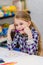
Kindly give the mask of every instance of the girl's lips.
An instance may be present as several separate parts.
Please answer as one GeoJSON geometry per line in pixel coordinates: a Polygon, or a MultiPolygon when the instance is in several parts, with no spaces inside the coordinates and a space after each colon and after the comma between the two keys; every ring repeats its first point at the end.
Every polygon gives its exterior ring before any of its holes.
{"type": "Polygon", "coordinates": [[[24,29],[24,28],[20,30],[18,31],[23,31],[24,29]]]}

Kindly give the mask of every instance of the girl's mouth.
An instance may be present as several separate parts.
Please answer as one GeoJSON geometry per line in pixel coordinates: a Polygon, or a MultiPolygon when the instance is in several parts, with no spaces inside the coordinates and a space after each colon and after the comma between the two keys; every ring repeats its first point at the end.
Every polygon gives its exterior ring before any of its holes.
{"type": "Polygon", "coordinates": [[[24,29],[24,28],[20,30],[18,31],[23,31],[24,29]]]}

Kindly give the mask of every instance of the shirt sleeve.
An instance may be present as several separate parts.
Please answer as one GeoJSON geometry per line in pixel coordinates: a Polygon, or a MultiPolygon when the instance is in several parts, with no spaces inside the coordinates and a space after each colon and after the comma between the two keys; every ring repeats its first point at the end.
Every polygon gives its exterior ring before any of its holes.
{"type": "Polygon", "coordinates": [[[7,45],[8,49],[12,49],[11,45],[12,41],[10,34],[12,29],[14,29],[14,24],[11,24],[9,27],[7,35],[7,45]]]}
{"type": "Polygon", "coordinates": [[[39,35],[37,31],[35,31],[33,35],[33,39],[36,44],[37,44],[39,39],[39,35]]]}
{"type": "Polygon", "coordinates": [[[33,54],[37,54],[38,50],[38,38],[39,36],[36,30],[33,35],[33,39],[28,40],[26,46],[26,48],[25,48],[28,54],[32,55],[33,54]]]}
{"type": "Polygon", "coordinates": [[[8,45],[8,49],[12,50],[11,49],[19,48],[19,42],[18,44],[19,38],[19,33],[16,32],[14,36],[13,41],[12,40],[8,38],[7,43],[8,41],[7,47],[8,45]]]}

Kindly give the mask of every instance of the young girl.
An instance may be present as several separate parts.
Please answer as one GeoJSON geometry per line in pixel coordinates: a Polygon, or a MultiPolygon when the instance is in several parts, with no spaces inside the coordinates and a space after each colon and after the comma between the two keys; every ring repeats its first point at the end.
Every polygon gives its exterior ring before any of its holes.
{"type": "Polygon", "coordinates": [[[8,34],[8,45],[7,45],[10,50],[13,49],[13,50],[17,50],[18,48],[18,50],[23,52],[26,53],[31,54],[29,55],[35,54],[35,56],[38,52],[38,47],[39,35],[36,29],[35,28],[35,27],[31,21],[31,17],[30,16],[27,12],[22,11],[18,11],[20,12],[17,12],[14,18],[14,23],[12,28],[12,25],[9,29],[8,34]]]}

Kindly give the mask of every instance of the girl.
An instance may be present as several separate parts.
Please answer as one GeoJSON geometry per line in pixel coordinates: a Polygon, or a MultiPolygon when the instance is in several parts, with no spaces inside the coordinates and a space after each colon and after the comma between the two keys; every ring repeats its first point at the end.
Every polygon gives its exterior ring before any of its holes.
{"type": "Polygon", "coordinates": [[[31,22],[31,18],[30,15],[27,12],[24,12],[24,11],[20,11],[16,13],[15,17],[14,17],[14,24],[13,24],[13,27],[12,26],[9,28],[9,30],[8,30],[8,39],[9,41],[8,41],[8,48],[11,50],[12,48],[13,50],[17,50],[18,49],[20,51],[24,52],[24,53],[27,53],[31,55],[33,54],[35,54],[35,55],[38,54],[38,50],[39,48],[38,48],[38,43],[39,43],[39,35],[36,29],[35,29],[35,25],[31,22]],[[9,40],[10,39],[10,40],[9,40]]]}

